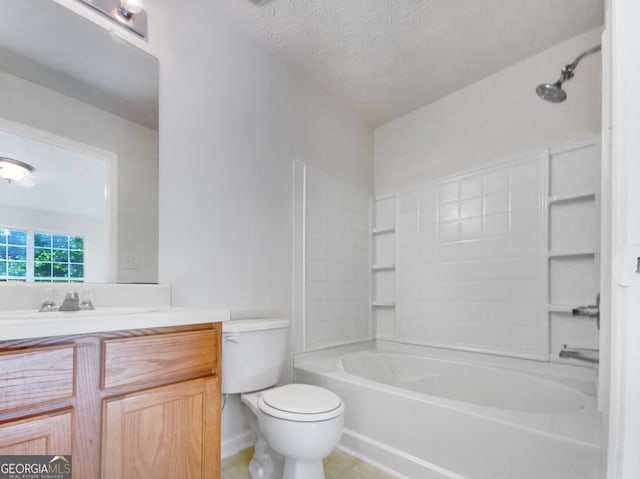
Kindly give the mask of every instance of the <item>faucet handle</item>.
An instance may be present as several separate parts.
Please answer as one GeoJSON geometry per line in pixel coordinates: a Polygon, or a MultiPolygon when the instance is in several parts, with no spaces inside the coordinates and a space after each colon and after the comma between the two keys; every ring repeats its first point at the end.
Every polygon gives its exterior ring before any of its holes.
{"type": "Polygon", "coordinates": [[[580,306],[576,307],[571,310],[573,316],[582,316],[596,319],[596,324],[598,331],[600,327],[600,293],[598,293],[596,297],[596,305],[580,306]]]}
{"type": "Polygon", "coordinates": [[[41,295],[41,304],[39,310],[40,312],[53,311],[57,311],[58,309],[56,302],[56,291],[52,288],[43,288],[41,295]]]}
{"type": "Polygon", "coordinates": [[[80,308],[84,310],[93,310],[95,309],[92,302],[92,293],[88,288],[84,288],[82,291],[80,302],[80,308]]]}

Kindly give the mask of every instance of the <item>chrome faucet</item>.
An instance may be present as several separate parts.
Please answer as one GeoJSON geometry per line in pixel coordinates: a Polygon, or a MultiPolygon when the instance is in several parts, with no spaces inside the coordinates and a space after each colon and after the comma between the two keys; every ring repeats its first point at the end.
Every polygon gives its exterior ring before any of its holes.
{"type": "Polygon", "coordinates": [[[80,310],[80,305],[79,294],[74,291],[70,292],[67,292],[63,302],[58,311],[76,311],[80,310]]]}
{"type": "Polygon", "coordinates": [[[599,364],[599,350],[595,349],[568,348],[566,344],[565,344],[559,354],[559,358],[569,358],[578,360],[583,361],[594,364],[599,364]]]}
{"type": "Polygon", "coordinates": [[[581,316],[591,318],[596,318],[596,324],[598,331],[600,327],[600,293],[598,293],[596,297],[596,305],[580,306],[572,309],[572,316],[581,316]]]}

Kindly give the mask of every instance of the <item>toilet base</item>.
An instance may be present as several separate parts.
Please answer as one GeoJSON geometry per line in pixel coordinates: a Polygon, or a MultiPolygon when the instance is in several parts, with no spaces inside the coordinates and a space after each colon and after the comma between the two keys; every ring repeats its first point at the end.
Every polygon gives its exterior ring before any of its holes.
{"type": "Polygon", "coordinates": [[[245,416],[250,426],[257,438],[254,448],[254,453],[249,465],[249,476],[253,479],[281,479],[284,465],[284,457],[272,449],[271,449],[259,430],[257,419],[249,410],[245,416]]]}
{"type": "Polygon", "coordinates": [[[286,457],[282,479],[325,479],[324,470],[322,461],[318,461],[310,463],[298,461],[286,457]]]}
{"type": "Polygon", "coordinates": [[[281,479],[282,475],[284,459],[280,454],[272,450],[262,436],[258,434],[258,439],[254,447],[254,453],[249,465],[249,476],[253,479],[281,479]]]}

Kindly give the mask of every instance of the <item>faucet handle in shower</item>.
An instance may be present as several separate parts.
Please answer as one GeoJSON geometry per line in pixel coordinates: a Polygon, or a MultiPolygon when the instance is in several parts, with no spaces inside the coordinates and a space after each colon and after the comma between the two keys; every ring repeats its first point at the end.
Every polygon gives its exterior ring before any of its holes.
{"type": "Polygon", "coordinates": [[[596,297],[596,305],[580,306],[572,309],[572,316],[582,316],[596,319],[596,324],[598,331],[600,328],[600,293],[598,293],[596,297]]]}

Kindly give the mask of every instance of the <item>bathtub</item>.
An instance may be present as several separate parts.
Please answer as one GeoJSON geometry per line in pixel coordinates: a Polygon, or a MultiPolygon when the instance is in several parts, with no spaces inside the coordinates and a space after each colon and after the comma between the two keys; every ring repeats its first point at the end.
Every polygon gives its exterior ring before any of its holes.
{"type": "Polygon", "coordinates": [[[345,428],[340,447],[398,476],[413,479],[597,479],[599,463],[599,417],[596,406],[594,373],[588,369],[468,354],[460,358],[450,352],[440,358],[435,350],[426,355],[374,350],[347,353],[322,354],[321,358],[296,360],[294,380],[325,387],[337,393],[346,404],[345,428]]]}

